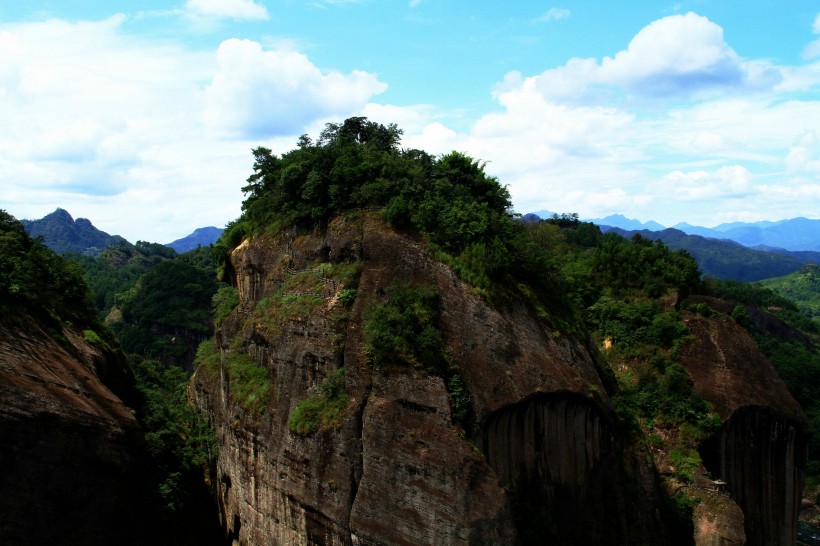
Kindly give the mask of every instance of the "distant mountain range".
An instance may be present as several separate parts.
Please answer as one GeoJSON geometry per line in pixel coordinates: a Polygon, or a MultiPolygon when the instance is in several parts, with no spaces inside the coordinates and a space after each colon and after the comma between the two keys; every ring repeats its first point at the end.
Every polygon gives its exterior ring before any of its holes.
{"type": "MultiPolygon", "coordinates": [[[[717,278],[751,282],[791,274],[808,264],[820,264],[820,220],[811,220],[799,218],[777,222],[760,222],[752,224],[736,223],[722,224],[713,228],[707,228],[678,223],[674,228],[666,228],[657,222],[651,221],[644,223],[619,214],[597,219],[586,220],[599,226],[603,232],[613,231],[627,238],[639,233],[642,237],[654,240],[659,239],[673,250],[683,249],[690,253],[698,263],[702,273],[717,278]]],[[[546,211],[540,211],[526,216],[551,217],[553,213],[546,211]]]]}
{"type": "Polygon", "coordinates": [[[74,219],[66,210],[60,208],[38,220],[20,220],[24,227],[29,234],[35,237],[42,237],[44,244],[58,254],[73,252],[84,254],[96,255],[104,249],[110,246],[122,244],[131,245],[128,241],[118,235],[111,235],[96,228],[88,219],[82,218],[74,219]]]}
{"type": "MultiPolygon", "coordinates": [[[[111,235],[96,228],[89,219],[81,218],[74,219],[65,209],[59,208],[39,220],[20,220],[27,232],[34,237],[42,237],[44,244],[58,254],[73,252],[95,256],[107,247],[119,245],[133,246],[130,242],[118,235],[111,235]]],[[[207,246],[216,242],[223,230],[215,227],[206,227],[197,229],[189,235],[165,245],[180,253],[195,249],[199,246],[207,246]]]]}
{"type": "Polygon", "coordinates": [[[174,241],[165,245],[175,250],[179,253],[183,253],[192,250],[194,250],[200,246],[208,246],[216,242],[224,230],[211,226],[210,227],[198,228],[191,234],[183,238],[174,241]]]}
{"type": "MultiPolygon", "coordinates": [[[[774,222],[767,221],[752,223],[733,222],[721,224],[712,228],[694,226],[687,223],[681,223],[671,227],[690,235],[697,235],[709,238],[731,240],[747,247],[768,251],[779,249],[791,251],[807,251],[820,252],[820,221],[804,218],[796,218],[774,222]]],[[[653,220],[645,223],[626,218],[622,215],[612,215],[604,218],[589,220],[598,225],[606,225],[628,230],[643,230],[660,231],[666,228],[653,220]]]]}
{"type": "MultiPolygon", "coordinates": [[[[670,226],[686,234],[717,239],[732,240],[744,246],[770,252],[781,249],[795,252],[804,251],[820,252],[820,220],[800,218],[777,221],[764,221],[752,223],[735,222],[721,224],[712,228],[691,225],[685,222],[670,226]]],[[[640,230],[661,231],[668,227],[651,220],[644,223],[634,219],[630,219],[619,213],[602,218],[583,219],[600,226],[609,226],[625,230],[636,231],[640,230]]],[[[543,218],[550,218],[554,213],[544,210],[530,214],[543,218]]]]}
{"type": "Polygon", "coordinates": [[[674,250],[686,250],[697,262],[703,274],[717,278],[749,282],[786,275],[799,270],[808,263],[820,263],[820,252],[792,252],[781,250],[774,252],[752,249],[730,240],[715,239],[694,235],[689,235],[678,229],[668,228],[660,231],[642,230],[627,230],[610,226],[599,226],[603,232],[614,232],[626,238],[630,238],[637,234],[651,240],[659,239],[670,248],[674,250]]]}

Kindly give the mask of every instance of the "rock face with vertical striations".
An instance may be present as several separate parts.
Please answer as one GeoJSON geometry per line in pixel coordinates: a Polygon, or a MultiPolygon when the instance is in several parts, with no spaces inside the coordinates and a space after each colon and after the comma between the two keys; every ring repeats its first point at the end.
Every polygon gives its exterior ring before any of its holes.
{"type": "Polygon", "coordinates": [[[301,233],[293,230],[244,242],[231,254],[231,272],[243,302],[216,335],[222,362],[214,368],[199,367],[192,383],[192,394],[216,427],[219,449],[217,472],[221,515],[228,538],[244,544],[518,544],[558,537],[571,544],[662,542],[670,539],[655,474],[645,455],[616,428],[592,351],[583,341],[548,326],[524,302],[515,300],[498,308],[489,305],[447,267],[433,259],[420,242],[391,230],[377,214],[366,213],[354,219],[336,218],[324,232],[301,233]],[[440,294],[439,325],[452,366],[456,367],[469,397],[469,417],[458,427],[453,417],[447,386],[441,376],[412,366],[374,366],[367,355],[362,333],[369,315],[395,283],[432,286],[440,294]],[[287,317],[266,315],[272,301],[293,301],[306,296],[288,292],[295,277],[305,271],[330,270],[321,264],[357,263],[361,267],[355,300],[346,313],[339,297],[345,286],[328,279],[314,294],[321,294],[307,314],[287,317]],[[287,421],[300,402],[319,391],[338,368],[344,368],[344,388],[349,398],[337,423],[306,434],[295,434],[287,421]],[[238,351],[250,356],[272,382],[263,410],[244,408],[230,361],[238,351]]]}
{"type": "MultiPolygon", "coordinates": [[[[773,368],[760,351],[747,331],[725,315],[711,317],[691,316],[685,322],[693,337],[680,349],[679,360],[694,381],[694,386],[725,421],[717,437],[703,445],[702,456],[712,476],[726,482],[728,492],[742,510],[747,545],[794,545],[809,434],[803,412],[773,368]]],[[[723,302],[706,298],[698,298],[719,310],[728,311],[723,302]]]]}
{"type": "Polygon", "coordinates": [[[128,380],[125,363],[87,343],[82,336],[68,328],[59,330],[60,342],[55,337],[55,332],[44,330],[36,320],[24,317],[0,319],[0,466],[0,544],[82,544],[87,545],[142,544],[145,538],[140,514],[145,512],[144,497],[139,494],[139,454],[144,452],[138,423],[123,402],[100,380],[103,375],[115,389],[128,380]]]}

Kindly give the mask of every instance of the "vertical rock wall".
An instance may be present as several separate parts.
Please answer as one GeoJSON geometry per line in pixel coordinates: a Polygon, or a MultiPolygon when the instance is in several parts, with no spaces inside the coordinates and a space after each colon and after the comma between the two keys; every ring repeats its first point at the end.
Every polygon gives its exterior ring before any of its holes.
{"type": "Polygon", "coordinates": [[[488,461],[504,484],[512,491],[518,518],[519,532],[527,543],[596,544],[627,544],[640,543],[649,537],[660,542],[667,542],[661,511],[657,510],[660,496],[651,467],[624,449],[624,441],[615,431],[611,419],[595,401],[574,392],[535,396],[518,404],[503,408],[488,418],[477,441],[488,461]]]}

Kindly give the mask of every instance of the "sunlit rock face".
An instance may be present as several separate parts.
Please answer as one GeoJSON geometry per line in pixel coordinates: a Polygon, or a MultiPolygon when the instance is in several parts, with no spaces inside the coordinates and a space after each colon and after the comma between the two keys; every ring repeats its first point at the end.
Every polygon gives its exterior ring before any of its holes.
{"type": "Polygon", "coordinates": [[[13,322],[0,319],[0,469],[0,544],[82,544],[86,545],[143,544],[145,524],[139,517],[145,511],[144,498],[139,492],[139,455],[142,451],[141,433],[135,418],[119,398],[101,382],[99,375],[114,379],[123,374],[124,364],[93,348],[74,332],[64,328],[60,343],[33,320],[24,318],[13,322]]]}
{"type": "MultiPolygon", "coordinates": [[[[725,421],[720,434],[702,447],[702,457],[712,476],[725,481],[727,491],[742,510],[747,544],[771,545],[795,543],[809,435],[805,418],[799,406],[746,330],[723,314],[712,317],[690,316],[685,323],[693,336],[680,350],[679,360],[693,379],[695,389],[707,399],[725,421]]],[[[705,298],[700,298],[722,312],[729,312],[725,303],[705,298]]]]}
{"type": "Polygon", "coordinates": [[[663,517],[657,507],[657,482],[651,462],[621,437],[612,423],[606,391],[597,371],[592,349],[569,333],[552,330],[521,301],[512,300],[500,308],[490,306],[448,268],[432,258],[421,243],[391,230],[376,214],[364,214],[354,220],[338,218],[322,233],[285,232],[244,243],[232,253],[229,274],[234,276],[243,304],[223,325],[216,339],[222,348],[239,343],[266,372],[273,385],[268,406],[260,413],[247,412],[234,401],[224,368],[217,374],[196,373],[191,391],[216,428],[219,447],[216,484],[226,536],[243,544],[539,544],[539,533],[563,534],[568,544],[653,543],[667,540],[663,517]],[[470,417],[459,426],[453,421],[447,388],[442,377],[408,366],[373,366],[364,351],[363,330],[368,316],[392,283],[432,286],[441,297],[440,327],[451,364],[457,368],[470,399],[470,417]],[[356,298],[342,327],[335,318],[341,286],[328,285],[321,304],[306,318],[286,321],[275,328],[248,324],[259,302],[280,290],[287,275],[324,263],[352,262],[362,263],[356,298]],[[345,368],[344,385],[350,400],[338,425],[302,437],[289,431],[288,418],[296,406],[340,365],[345,368]]]}

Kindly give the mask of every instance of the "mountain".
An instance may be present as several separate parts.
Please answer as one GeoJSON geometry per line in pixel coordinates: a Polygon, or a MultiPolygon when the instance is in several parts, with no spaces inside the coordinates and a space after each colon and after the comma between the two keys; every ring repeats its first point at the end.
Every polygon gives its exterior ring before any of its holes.
{"type": "Polygon", "coordinates": [[[771,248],[778,248],[793,251],[820,251],[820,220],[809,219],[800,217],[776,222],[769,222],[745,223],[737,222],[722,224],[712,228],[707,228],[684,223],[678,224],[674,227],[688,234],[724,239],[729,239],[749,247],[765,246],[767,250],[771,248]]]}
{"type": "Polygon", "coordinates": [[[649,230],[656,231],[665,229],[665,226],[651,220],[647,222],[643,223],[637,220],[627,218],[623,215],[619,214],[614,214],[604,218],[588,220],[589,221],[600,226],[610,226],[628,230],[640,230],[644,229],[649,230]]]}
{"type": "MultiPolygon", "coordinates": [[[[807,251],[820,252],[820,219],[809,219],[800,217],[781,221],[763,221],[751,223],[738,222],[724,223],[711,228],[697,226],[684,222],[677,224],[671,227],[687,234],[710,238],[732,240],[745,246],[767,251],[778,249],[793,251],[807,251]]],[[[621,214],[615,214],[602,218],[586,220],[601,226],[609,226],[625,230],[636,231],[641,230],[662,231],[664,226],[652,220],[643,223],[637,220],[627,218],[621,214]]],[[[526,217],[537,216],[542,219],[550,218],[554,213],[545,210],[527,214],[526,217]]]]}
{"type": "Polygon", "coordinates": [[[179,253],[183,253],[195,249],[200,246],[208,246],[216,242],[224,230],[212,226],[194,229],[196,230],[187,236],[164,245],[172,248],[179,253]]]}
{"type": "Polygon", "coordinates": [[[751,249],[729,240],[714,239],[696,235],[688,235],[681,230],[670,228],[660,231],[638,230],[627,230],[603,226],[601,230],[605,232],[612,231],[628,239],[638,234],[647,239],[654,240],[659,239],[673,250],[686,250],[697,262],[703,274],[717,278],[748,282],[786,275],[800,269],[811,260],[798,258],[785,251],[775,253],[751,249]]]}
{"type": "Polygon", "coordinates": [[[58,254],[63,254],[67,252],[96,255],[105,248],[123,243],[130,245],[125,239],[117,235],[111,235],[96,228],[88,219],[82,218],[74,219],[66,210],[60,208],[38,220],[20,220],[29,234],[34,237],[42,237],[44,244],[58,254]]]}

